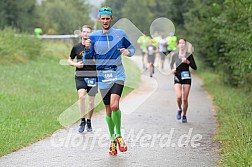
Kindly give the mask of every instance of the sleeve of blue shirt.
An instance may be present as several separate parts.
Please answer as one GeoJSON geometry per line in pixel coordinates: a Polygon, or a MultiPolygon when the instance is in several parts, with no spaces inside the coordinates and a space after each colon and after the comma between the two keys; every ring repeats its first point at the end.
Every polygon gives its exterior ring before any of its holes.
{"type": "Polygon", "coordinates": [[[135,48],[134,47],[129,40],[128,36],[124,30],[123,34],[124,32],[124,36],[125,38],[123,40],[123,44],[125,47],[125,48],[129,50],[130,54],[128,55],[129,57],[133,56],[135,52],[135,48]]]}
{"type": "Polygon", "coordinates": [[[94,42],[95,38],[94,38],[90,35],[89,39],[91,40],[91,45],[89,50],[87,50],[85,46],[84,51],[84,55],[82,59],[83,59],[83,61],[86,59],[93,59],[93,57],[95,54],[94,46],[95,40],[94,42]]]}

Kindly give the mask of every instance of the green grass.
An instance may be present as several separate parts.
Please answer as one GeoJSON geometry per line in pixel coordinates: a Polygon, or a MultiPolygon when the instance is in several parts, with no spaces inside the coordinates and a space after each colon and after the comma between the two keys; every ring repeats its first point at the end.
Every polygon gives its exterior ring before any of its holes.
{"type": "Polygon", "coordinates": [[[219,126],[215,139],[221,143],[221,147],[220,152],[221,157],[220,166],[230,167],[245,166],[243,167],[252,166],[252,100],[252,94],[239,89],[229,87],[223,83],[221,78],[214,73],[208,70],[203,70],[200,74],[204,81],[204,85],[213,98],[213,102],[217,107],[217,115],[219,126]]]}
{"type": "MultiPolygon", "coordinates": [[[[69,55],[71,47],[57,42],[43,42],[42,47],[43,52],[39,53],[36,58],[29,58],[26,62],[16,60],[16,63],[1,64],[0,69],[1,73],[0,78],[0,156],[4,155],[41,139],[51,134],[62,127],[58,120],[60,114],[76,102],[78,99],[77,93],[75,87],[74,74],[75,68],[68,66],[63,66],[58,63],[61,58],[67,59],[69,55]]],[[[128,75],[128,79],[132,86],[136,87],[139,80],[140,72],[135,66],[127,67],[132,64],[129,60],[125,60],[126,70],[132,75],[128,75]]],[[[125,87],[124,94],[129,93],[132,89],[131,85],[129,88],[125,87]]],[[[99,111],[103,106],[101,103],[94,111],[99,111]]]]}
{"type": "Polygon", "coordinates": [[[39,57],[41,49],[41,45],[42,43],[40,39],[35,38],[31,38],[28,34],[24,34],[16,35],[16,31],[10,28],[5,28],[4,30],[0,30],[0,55],[1,59],[0,60],[0,64],[9,64],[19,62],[27,62],[31,59],[35,60],[35,59],[39,57]]]}

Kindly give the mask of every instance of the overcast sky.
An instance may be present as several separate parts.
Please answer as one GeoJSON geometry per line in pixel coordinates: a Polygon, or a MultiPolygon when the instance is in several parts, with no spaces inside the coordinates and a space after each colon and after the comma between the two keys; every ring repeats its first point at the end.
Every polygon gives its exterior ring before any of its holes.
{"type": "Polygon", "coordinates": [[[89,3],[94,5],[100,7],[100,4],[106,0],[87,0],[89,3]]]}

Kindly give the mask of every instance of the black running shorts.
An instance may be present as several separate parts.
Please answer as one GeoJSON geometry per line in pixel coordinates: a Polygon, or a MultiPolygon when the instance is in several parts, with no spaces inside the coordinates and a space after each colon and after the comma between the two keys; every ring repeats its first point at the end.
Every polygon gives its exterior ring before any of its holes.
{"type": "Polygon", "coordinates": [[[84,77],[76,77],[75,75],[76,88],[77,90],[81,89],[85,89],[87,92],[89,96],[95,96],[98,92],[98,86],[92,87],[86,85],[88,84],[84,81],[84,77]]]}
{"type": "Polygon", "coordinates": [[[106,105],[110,105],[110,102],[111,94],[116,94],[120,96],[121,96],[124,86],[124,81],[116,81],[112,86],[112,87],[105,89],[100,89],[101,95],[103,99],[103,103],[106,105]]]}

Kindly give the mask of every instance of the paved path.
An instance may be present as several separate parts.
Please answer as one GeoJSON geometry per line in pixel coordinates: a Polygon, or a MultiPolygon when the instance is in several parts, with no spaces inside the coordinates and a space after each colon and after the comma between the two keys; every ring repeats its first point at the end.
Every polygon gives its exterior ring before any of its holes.
{"type": "MultiPolygon", "coordinates": [[[[157,69],[153,78],[148,77],[148,73],[144,72],[142,76],[142,86],[138,89],[134,91],[122,100],[121,106],[123,114],[122,121],[123,135],[129,148],[127,152],[123,153],[119,152],[117,156],[113,157],[108,155],[108,143],[109,143],[107,126],[105,120],[105,112],[103,111],[95,115],[92,122],[95,130],[93,133],[78,134],[78,123],[67,129],[63,129],[56,132],[50,137],[22,149],[0,158],[0,167],[14,166],[17,167],[21,166],[29,167],[27,166],[50,167],[56,166],[65,167],[72,166],[76,167],[87,166],[93,167],[100,166],[141,166],[198,167],[206,167],[217,166],[218,156],[216,152],[218,145],[211,140],[215,131],[216,125],[212,103],[206,92],[202,89],[202,81],[193,75],[192,87],[189,98],[188,123],[184,124],[179,121],[175,118],[177,108],[176,106],[172,75],[167,75],[168,67],[166,67],[163,73],[157,69]]],[[[134,59],[139,64],[140,58],[136,56],[134,59]]]]}

